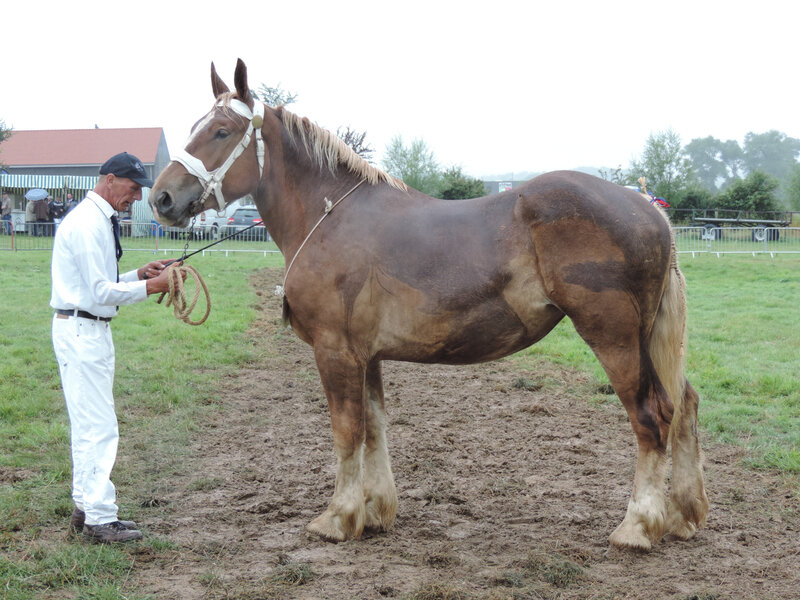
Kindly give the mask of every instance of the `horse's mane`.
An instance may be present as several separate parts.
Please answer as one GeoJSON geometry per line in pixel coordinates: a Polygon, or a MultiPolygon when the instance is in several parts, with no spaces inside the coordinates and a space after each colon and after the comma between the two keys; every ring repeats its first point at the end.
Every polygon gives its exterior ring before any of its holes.
{"type": "Polygon", "coordinates": [[[278,107],[277,111],[291,138],[296,142],[298,135],[302,144],[311,156],[319,165],[321,169],[326,167],[334,174],[339,164],[343,165],[346,169],[374,185],[382,181],[396,188],[406,190],[406,185],[401,181],[372,165],[359,155],[340,138],[306,118],[298,116],[282,107],[278,107]]]}
{"type": "MultiPolygon", "coordinates": [[[[400,180],[394,177],[372,165],[360,156],[340,138],[307,119],[299,117],[282,106],[273,109],[281,119],[292,141],[296,144],[298,138],[313,160],[317,162],[320,168],[326,168],[334,175],[340,163],[348,170],[373,185],[384,182],[398,189],[407,190],[406,185],[400,180]]],[[[224,111],[229,111],[229,101],[237,96],[229,91],[218,98],[224,111]]]]}

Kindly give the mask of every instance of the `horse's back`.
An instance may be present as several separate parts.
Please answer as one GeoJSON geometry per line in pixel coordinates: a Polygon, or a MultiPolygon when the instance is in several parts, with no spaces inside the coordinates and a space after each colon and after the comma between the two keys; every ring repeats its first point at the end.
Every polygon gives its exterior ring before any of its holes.
{"type": "Polygon", "coordinates": [[[296,268],[307,261],[314,266],[314,277],[306,281],[315,287],[304,313],[340,310],[341,317],[326,316],[325,323],[341,323],[349,339],[358,339],[369,349],[364,352],[386,359],[432,362],[467,363],[493,359],[516,351],[540,340],[566,314],[571,316],[570,304],[582,302],[585,290],[634,289],[662,253],[661,238],[669,242],[669,228],[661,215],[634,192],[581,173],[559,172],[539,177],[518,188],[491,196],[461,201],[436,200],[416,194],[368,199],[333,228],[335,239],[326,237],[326,247],[338,247],[342,252],[333,254],[307,249],[296,268]]]}
{"type": "Polygon", "coordinates": [[[609,240],[630,252],[639,255],[646,255],[654,245],[669,247],[669,226],[660,210],[646,201],[642,195],[632,190],[587,174],[571,171],[555,171],[534,178],[518,189],[518,215],[533,226],[552,226],[584,234],[601,229],[607,233],[609,240]]]}

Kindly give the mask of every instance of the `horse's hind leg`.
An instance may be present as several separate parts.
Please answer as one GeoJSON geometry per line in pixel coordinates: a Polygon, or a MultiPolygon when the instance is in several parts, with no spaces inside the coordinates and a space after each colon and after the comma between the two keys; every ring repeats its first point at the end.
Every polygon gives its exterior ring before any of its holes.
{"type": "Polygon", "coordinates": [[[637,440],[638,450],[637,462],[632,491],[625,518],[609,538],[614,545],[647,550],[664,535],[665,507],[666,447],[672,408],[666,393],[657,376],[645,343],[641,318],[633,304],[623,298],[598,298],[592,310],[570,315],[578,332],[591,347],[600,361],[626,410],[637,440]]]}
{"type": "Polygon", "coordinates": [[[368,366],[366,376],[366,432],[364,458],[364,493],[366,505],[366,527],[383,530],[387,530],[393,525],[397,510],[397,495],[389,459],[386,436],[386,418],[384,410],[384,397],[380,362],[376,361],[368,366]]]}
{"type": "Polygon", "coordinates": [[[687,381],[682,401],[676,405],[670,435],[673,462],[670,498],[667,514],[667,532],[681,539],[690,539],[705,522],[709,506],[704,487],[701,452],[698,439],[697,423],[697,413],[699,398],[697,393],[687,381]]]}
{"type": "Polygon", "coordinates": [[[327,509],[307,526],[308,530],[332,541],[340,541],[361,536],[364,527],[366,514],[363,487],[363,463],[365,436],[365,369],[352,353],[337,347],[326,346],[315,342],[314,351],[322,383],[328,400],[335,452],[337,457],[337,470],[334,494],[327,509]]]}

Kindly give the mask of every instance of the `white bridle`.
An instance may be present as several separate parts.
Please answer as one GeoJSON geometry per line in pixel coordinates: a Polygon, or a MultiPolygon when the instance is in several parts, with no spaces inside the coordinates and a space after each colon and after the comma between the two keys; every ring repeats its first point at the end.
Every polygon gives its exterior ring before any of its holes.
{"type": "MultiPolygon", "coordinates": [[[[228,106],[237,113],[250,121],[245,134],[222,165],[212,171],[208,171],[202,161],[192,155],[185,149],[177,152],[171,161],[180,163],[206,187],[198,202],[202,206],[210,195],[214,193],[218,207],[217,211],[222,212],[227,204],[222,193],[222,182],[228,170],[249,145],[255,131],[256,147],[259,169],[259,180],[263,174],[264,158],[264,144],[261,132],[264,114],[264,105],[259,102],[254,102],[254,108],[252,112],[246,103],[236,99],[231,99],[228,106]]],[[[216,106],[223,106],[223,102],[219,102],[216,106]]]]}

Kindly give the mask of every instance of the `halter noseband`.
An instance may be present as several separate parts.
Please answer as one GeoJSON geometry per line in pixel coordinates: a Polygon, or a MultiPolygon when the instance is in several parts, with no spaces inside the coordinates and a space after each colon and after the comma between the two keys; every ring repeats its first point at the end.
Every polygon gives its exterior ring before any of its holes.
{"type": "MultiPolygon", "coordinates": [[[[249,145],[254,131],[256,139],[256,147],[259,169],[259,180],[263,174],[264,158],[264,144],[261,133],[264,114],[264,105],[259,102],[254,102],[254,108],[252,112],[246,103],[236,99],[231,99],[229,105],[236,113],[249,120],[247,130],[242,138],[225,161],[216,170],[208,171],[202,161],[185,150],[178,151],[171,161],[180,163],[205,186],[204,192],[198,201],[198,205],[203,205],[213,191],[219,212],[223,211],[227,204],[222,193],[222,182],[228,170],[249,145]]],[[[224,106],[221,101],[216,106],[224,106]]]]}

